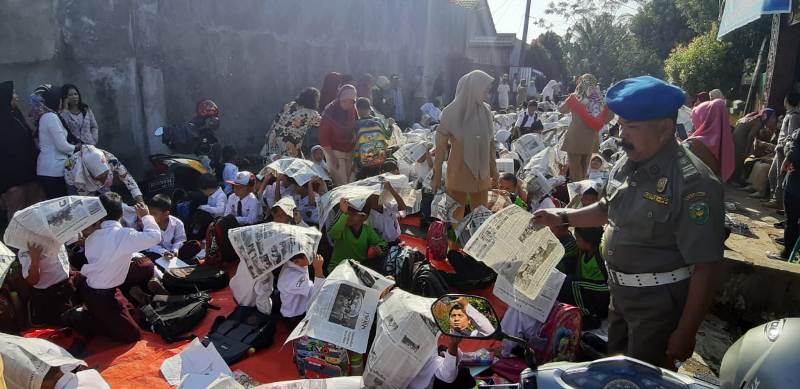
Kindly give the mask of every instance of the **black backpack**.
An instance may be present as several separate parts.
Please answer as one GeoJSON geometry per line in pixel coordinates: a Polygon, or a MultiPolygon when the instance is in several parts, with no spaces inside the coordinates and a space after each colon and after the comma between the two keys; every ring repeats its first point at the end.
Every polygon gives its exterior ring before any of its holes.
{"type": "Polygon", "coordinates": [[[455,274],[445,273],[445,278],[450,286],[452,286],[463,291],[467,291],[484,288],[494,283],[497,276],[496,272],[484,263],[476,260],[470,256],[457,251],[450,251],[448,254],[448,261],[455,270],[455,274]]]}
{"type": "Polygon", "coordinates": [[[203,266],[196,265],[192,266],[166,269],[162,280],[165,288],[172,294],[182,294],[209,291],[215,291],[224,288],[228,285],[229,279],[228,275],[218,267],[212,266],[203,266]]]}
{"type": "Polygon", "coordinates": [[[215,319],[211,329],[203,341],[204,346],[212,343],[228,365],[235,363],[244,357],[250,348],[257,350],[271,346],[273,342],[276,325],[275,316],[261,313],[255,307],[239,306],[227,317],[219,316],[215,319]]]}
{"type": "Polygon", "coordinates": [[[191,339],[195,335],[183,335],[192,331],[204,318],[209,308],[218,310],[219,308],[208,303],[212,298],[207,292],[182,295],[155,295],[150,303],[140,308],[143,315],[141,321],[144,328],[161,336],[165,341],[169,343],[181,340],[191,339]]]}
{"type": "Polygon", "coordinates": [[[409,292],[420,296],[432,298],[438,298],[449,293],[449,290],[447,282],[438,270],[434,268],[427,262],[421,262],[416,265],[413,275],[413,280],[409,292]]]}
{"type": "Polygon", "coordinates": [[[388,252],[383,259],[378,270],[383,276],[390,276],[394,277],[397,286],[406,290],[410,288],[413,282],[414,270],[414,265],[418,262],[425,260],[425,256],[420,252],[412,248],[396,245],[390,247],[388,252]]]}

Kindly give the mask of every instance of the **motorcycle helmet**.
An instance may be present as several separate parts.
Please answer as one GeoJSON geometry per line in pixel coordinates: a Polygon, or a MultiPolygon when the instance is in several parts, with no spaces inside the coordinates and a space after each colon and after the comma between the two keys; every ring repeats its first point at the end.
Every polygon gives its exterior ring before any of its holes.
{"type": "Polygon", "coordinates": [[[734,343],[725,354],[721,363],[720,372],[720,389],[732,388],[752,389],[759,388],[800,388],[800,355],[797,351],[797,346],[800,342],[800,318],[789,318],[772,321],[752,329],[734,343]]]}

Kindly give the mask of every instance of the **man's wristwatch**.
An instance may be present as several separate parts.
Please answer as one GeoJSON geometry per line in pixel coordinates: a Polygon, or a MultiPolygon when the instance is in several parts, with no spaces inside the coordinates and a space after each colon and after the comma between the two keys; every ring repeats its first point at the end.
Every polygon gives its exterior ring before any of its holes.
{"type": "Polygon", "coordinates": [[[560,212],[559,213],[559,214],[562,226],[563,225],[568,226],[570,225],[568,213],[564,211],[560,212]]]}

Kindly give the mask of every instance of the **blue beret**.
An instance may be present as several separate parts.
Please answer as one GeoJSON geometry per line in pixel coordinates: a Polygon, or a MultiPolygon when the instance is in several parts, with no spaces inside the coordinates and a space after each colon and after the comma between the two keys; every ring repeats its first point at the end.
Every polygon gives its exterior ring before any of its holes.
{"type": "Polygon", "coordinates": [[[675,114],[684,103],[685,95],[683,90],[662,80],[649,76],[642,76],[623,80],[613,85],[606,94],[606,103],[609,109],[622,118],[633,121],[644,121],[664,118],[675,114]]]}

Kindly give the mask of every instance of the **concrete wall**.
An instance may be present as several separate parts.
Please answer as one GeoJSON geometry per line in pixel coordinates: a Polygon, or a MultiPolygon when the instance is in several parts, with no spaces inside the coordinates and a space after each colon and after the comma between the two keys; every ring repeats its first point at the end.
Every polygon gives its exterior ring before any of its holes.
{"type": "Polygon", "coordinates": [[[86,102],[92,106],[101,129],[100,145],[118,155],[135,173],[142,174],[149,153],[162,151],[159,141],[148,134],[154,128],[187,120],[193,116],[195,101],[211,97],[221,108],[220,140],[250,153],[260,149],[266,129],[277,110],[306,86],[320,86],[323,75],[331,70],[356,75],[369,71],[373,75],[399,73],[410,79],[417,66],[423,66],[428,84],[451,58],[463,58],[469,37],[495,33],[486,9],[470,10],[439,0],[95,0],[5,0],[0,10],[0,78],[15,80],[18,94],[24,98],[40,83],[60,84],[68,82],[78,85],[86,102]]]}

